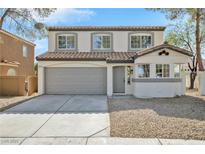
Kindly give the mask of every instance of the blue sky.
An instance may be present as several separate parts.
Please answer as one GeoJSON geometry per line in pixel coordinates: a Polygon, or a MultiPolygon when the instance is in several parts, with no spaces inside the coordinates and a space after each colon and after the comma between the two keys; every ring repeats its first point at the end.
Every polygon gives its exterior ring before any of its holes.
{"type": "MultiPolygon", "coordinates": [[[[43,21],[46,25],[47,26],[71,26],[78,25],[82,26],[84,25],[105,26],[133,25],[144,26],[152,26],[150,25],[157,26],[155,25],[162,26],[167,26],[170,22],[164,16],[164,14],[158,12],[154,12],[149,10],[143,9],[120,9],[116,8],[110,9],[105,8],[107,9],[99,8],[101,9],[59,9],[48,18],[43,21]]],[[[47,39],[42,39],[44,40],[39,40],[35,41],[36,46],[35,51],[35,56],[36,56],[47,51],[48,45],[47,39]]]]}
{"type": "MultiPolygon", "coordinates": [[[[60,9],[49,17],[45,22],[47,26],[52,26],[56,25],[61,26],[68,26],[81,25],[79,26],[88,25],[102,26],[127,25],[132,25],[145,26],[145,25],[149,26],[154,25],[165,26],[169,24],[170,22],[164,16],[164,15],[158,12],[155,12],[144,9],[105,9],[99,8],[101,9],[60,9]]],[[[47,51],[47,39],[43,39],[45,40],[39,40],[35,42],[36,44],[35,54],[36,56],[42,53],[47,51]]]]}

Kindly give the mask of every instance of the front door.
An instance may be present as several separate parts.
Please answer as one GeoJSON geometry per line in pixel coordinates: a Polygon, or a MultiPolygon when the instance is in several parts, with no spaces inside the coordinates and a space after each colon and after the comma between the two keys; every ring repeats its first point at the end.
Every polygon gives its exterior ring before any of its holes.
{"type": "Polygon", "coordinates": [[[125,67],[123,66],[115,66],[117,67],[113,67],[113,93],[125,93],[125,67]]]}

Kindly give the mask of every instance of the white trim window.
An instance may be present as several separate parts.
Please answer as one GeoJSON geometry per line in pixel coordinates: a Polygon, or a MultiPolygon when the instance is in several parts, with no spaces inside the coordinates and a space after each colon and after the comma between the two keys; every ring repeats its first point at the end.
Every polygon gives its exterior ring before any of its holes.
{"type": "Polygon", "coordinates": [[[24,58],[28,57],[28,50],[27,46],[23,45],[22,47],[22,51],[23,57],[26,57],[24,58]]]}
{"type": "Polygon", "coordinates": [[[176,78],[180,78],[181,74],[181,65],[179,64],[174,64],[174,77],[176,78]]]}
{"type": "Polygon", "coordinates": [[[139,64],[138,67],[138,78],[149,78],[150,76],[150,64],[139,64]]]}
{"type": "Polygon", "coordinates": [[[57,35],[57,46],[59,50],[75,50],[76,48],[76,35],[72,34],[59,34],[61,35],[57,35]]]}
{"type": "Polygon", "coordinates": [[[129,42],[130,46],[130,49],[134,50],[139,49],[150,48],[152,45],[152,35],[150,34],[137,33],[135,34],[131,34],[130,37],[130,44],[129,42]]]}
{"type": "Polygon", "coordinates": [[[170,77],[170,65],[168,64],[156,64],[156,77],[159,78],[166,78],[170,77]]]}
{"type": "Polygon", "coordinates": [[[102,50],[110,50],[111,48],[111,34],[93,34],[92,47],[93,49],[102,50]]]}

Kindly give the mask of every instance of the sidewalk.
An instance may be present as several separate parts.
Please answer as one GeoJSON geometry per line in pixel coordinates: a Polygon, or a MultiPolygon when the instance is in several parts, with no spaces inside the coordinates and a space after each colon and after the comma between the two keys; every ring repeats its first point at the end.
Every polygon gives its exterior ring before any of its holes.
{"type": "Polygon", "coordinates": [[[185,144],[192,145],[198,145],[200,144],[205,145],[205,141],[197,140],[192,140],[174,139],[167,139],[149,138],[121,138],[111,137],[109,138],[92,138],[88,139],[88,144],[100,144],[117,145],[187,145],[185,144]]]}
{"type": "Polygon", "coordinates": [[[137,138],[126,138],[106,137],[102,137],[82,138],[70,138],[66,137],[56,138],[51,137],[53,138],[48,137],[50,138],[0,138],[0,144],[3,145],[7,145],[11,144],[16,145],[42,145],[87,145],[205,145],[205,141],[199,140],[192,140],[174,139],[161,139],[153,138],[149,139],[137,138]]]}

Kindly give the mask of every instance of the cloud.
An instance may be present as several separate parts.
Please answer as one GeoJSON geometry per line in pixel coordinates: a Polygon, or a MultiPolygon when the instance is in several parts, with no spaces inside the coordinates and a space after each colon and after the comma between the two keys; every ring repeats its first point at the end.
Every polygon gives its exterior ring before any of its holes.
{"type": "Polygon", "coordinates": [[[89,9],[69,9],[61,8],[63,9],[58,9],[52,14],[47,18],[43,21],[47,24],[50,25],[66,25],[74,23],[81,22],[87,20],[88,20],[95,14],[94,11],[93,11],[89,9]]]}

